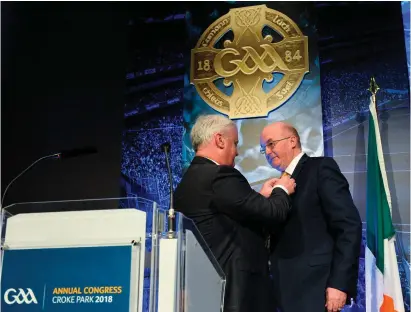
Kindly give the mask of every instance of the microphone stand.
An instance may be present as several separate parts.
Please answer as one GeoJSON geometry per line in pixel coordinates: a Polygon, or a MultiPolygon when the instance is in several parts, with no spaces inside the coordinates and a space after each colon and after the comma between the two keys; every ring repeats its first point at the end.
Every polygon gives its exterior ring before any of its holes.
{"type": "Polygon", "coordinates": [[[170,149],[170,145],[169,143],[165,143],[161,146],[165,154],[167,168],[168,170],[168,175],[170,187],[170,204],[168,212],[168,230],[167,237],[170,238],[175,238],[175,213],[173,205],[173,185],[171,168],[168,156],[168,152],[170,149]]]}

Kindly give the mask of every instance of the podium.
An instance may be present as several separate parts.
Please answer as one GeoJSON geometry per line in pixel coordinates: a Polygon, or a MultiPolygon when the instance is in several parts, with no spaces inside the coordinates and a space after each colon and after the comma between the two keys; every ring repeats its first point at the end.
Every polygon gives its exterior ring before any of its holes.
{"type": "Polygon", "coordinates": [[[0,290],[1,294],[1,312],[62,311],[94,311],[180,312],[218,312],[223,310],[225,279],[223,272],[192,220],[179,213],[175,214],[175,231],[168,232],[167,211],[158,207],[155,202],[142,198],[125,198],[25,203],[15,204],[2,209],[0,290]]]}

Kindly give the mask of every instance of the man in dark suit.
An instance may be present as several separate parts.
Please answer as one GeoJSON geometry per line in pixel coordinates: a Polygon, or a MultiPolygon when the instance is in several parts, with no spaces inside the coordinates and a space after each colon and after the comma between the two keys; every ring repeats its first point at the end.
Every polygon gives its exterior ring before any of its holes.
{"type": "Polygon", "coordinates": [[[272,246],[271,263],[274,285],[274,293],[282,312],[306,312],[339,311],[352,298],[356,298],[356,290],[361,240],[362,223],[351,196],[348,183],[334,160],[327,157],[309,157],[302,152],[299,135],[291,125],[283,122],[276,122],[263,129],[261,136],[261,152],[266,155],[267,160],[271,166],[295,179],[296,183],[296,191],[292,196],[292,208],[286,222],[275,228],[271,237],[272,246]]]}
{"type": "Polygon", "coordinates": [[[290,201],[289,194],[294,193],[295,181],[288,177],[267,181],[259,193],[253,190],[243,175],[234,168],[234,160],[237,154],[238,135],[236,125],[229,119],[220,115],[205,115],[198,118],[191,132],[191,139],[196,155],[183,177],[174,194],[175,204],[175,209],[193,220],[222,268],[227,278],[224,307],[224,312],[264,312],[271,311],[274,307],[272,303],[272,287],[268,270],[269,253],[266,247],[267,232],[263,228],[285,220],[290,208],[290,201]]]}

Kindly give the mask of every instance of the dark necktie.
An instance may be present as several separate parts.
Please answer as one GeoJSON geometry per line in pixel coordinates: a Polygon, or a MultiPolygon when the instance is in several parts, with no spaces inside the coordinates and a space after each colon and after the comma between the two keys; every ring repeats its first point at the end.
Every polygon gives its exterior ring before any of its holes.
{"type": "MultiPolygon", "coordinates": [[[[271,234],[268,234],[266,238],[265,245],[268,251],[269,254],[270,252],[270,246],[271,238],[271,234]]],[[[281,173],[281,177],[279,178],[285,177],[283,176],[287,176],[290,177],[291,175],[285,171],[281,173]]],[[[270,260],[269,262],[269,267],[270,265],[270,260]]]]}

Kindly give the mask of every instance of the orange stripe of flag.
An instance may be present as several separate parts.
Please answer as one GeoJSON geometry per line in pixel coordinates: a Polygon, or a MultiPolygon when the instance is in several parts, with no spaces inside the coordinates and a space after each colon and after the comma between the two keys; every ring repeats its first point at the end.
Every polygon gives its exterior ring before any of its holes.
{"type": "Polygon", "coordinates": [[[398,312],[398,311],[394,309],[394,303],[393,299],[389,296],[385,295],[383,295],[383,303],[380,308],[380,312],[398,312]]]}

